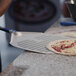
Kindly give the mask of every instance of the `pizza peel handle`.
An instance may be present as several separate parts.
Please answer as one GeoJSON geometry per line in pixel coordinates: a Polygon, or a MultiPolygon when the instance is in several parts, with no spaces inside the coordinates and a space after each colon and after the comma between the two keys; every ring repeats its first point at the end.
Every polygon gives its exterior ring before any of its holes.
{"type": "Polygon", "coordinates": [[[16,31],[11,29],[5,28],[0,26],[0,30],[4,31],[8,33],[16,33],[16,31]]]}

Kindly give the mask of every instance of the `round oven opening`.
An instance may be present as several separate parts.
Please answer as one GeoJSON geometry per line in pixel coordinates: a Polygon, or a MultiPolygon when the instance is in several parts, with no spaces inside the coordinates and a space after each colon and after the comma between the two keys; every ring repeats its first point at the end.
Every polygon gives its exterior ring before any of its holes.
{"type": "Polygon", "coordinates": [[[17,0],[13,2],[10,8],[9,12],[10,14],[16,21],[23,22],[31,24],[31,23],[36,24],[45,22],[54,18],[56,14],[57,10],[56,11],[56,7],[51,1],[47,0],[17,0]]]}

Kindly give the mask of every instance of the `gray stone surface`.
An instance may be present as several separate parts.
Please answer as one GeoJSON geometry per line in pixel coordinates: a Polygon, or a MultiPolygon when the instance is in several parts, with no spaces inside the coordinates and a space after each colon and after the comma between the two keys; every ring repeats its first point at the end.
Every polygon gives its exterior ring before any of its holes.
{"type": "Polygon", "coordinates": [[[21,74],[22,75],[17,74],[19,75],[16,74],[16,75],[11,74],[13,75],[11,76],[76,76],[76,56],[69,56],[59,55],[54,53],[50,54],[43,54],[31,53],[25,52],[17,58],[13,63],[13,66],[18,68],[20,69],[21,67],[21,70],[24,69],[21,74]]]}

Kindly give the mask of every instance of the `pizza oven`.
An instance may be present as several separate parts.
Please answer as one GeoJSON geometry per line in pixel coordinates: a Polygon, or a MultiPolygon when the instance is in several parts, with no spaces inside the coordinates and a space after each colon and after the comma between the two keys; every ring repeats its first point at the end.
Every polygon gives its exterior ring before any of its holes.
{"type": "Polygon", "coordinates": [[[14,0],[11,5],[7,12],[6,11],[5,17],[6,27],[9,28],[14,29],[18,31],[24,31],[39,32],[43,32],[47,30],[59,17],[60,14],[59,9],[60,9],[59,6],[60,5],[59,0],[14,0]]]}

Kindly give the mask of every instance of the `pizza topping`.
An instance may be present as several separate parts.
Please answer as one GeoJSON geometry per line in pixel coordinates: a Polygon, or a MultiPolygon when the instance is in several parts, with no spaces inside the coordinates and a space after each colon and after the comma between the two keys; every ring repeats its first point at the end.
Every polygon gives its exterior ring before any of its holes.
{"type": "Polygon", "coordinates": [[[60,41],[60,43],[64,43],[66,41],[60,41]]]}
{"type": "Polygon", "coordinates": [[[75,40],[72,42],[71,42],[67,40],[68,41],[62,41],[58,42],[54,45],[51,45],[52,48],[58,52],[61,52],[63,50],[74,47],[76,44],[76,40],[75,40]]]}
{"type": "Polygon", "coordinates": [[[61,52],[61,49],[55,46],[51,47],[58,52],[61,52]]]}
{"type": "Polygon", "coordinates": [[[76,39],[75,42],[76,44],[76,39]]]}
{"type": "Polygon", "coordinates": [[[62,46],[61,44],[61,49],[64,50],[65,46],[65,44],[63,44],[62,46]]]}

